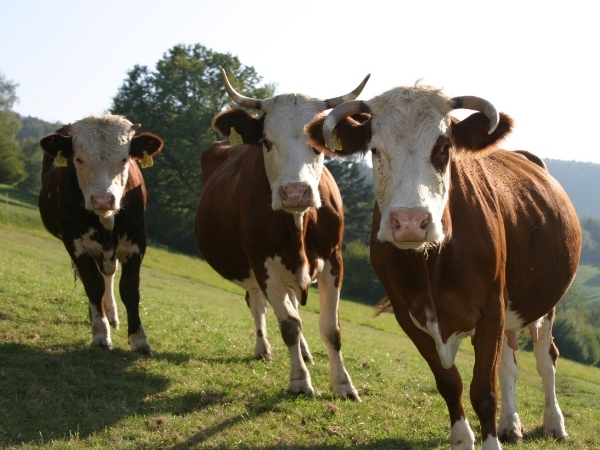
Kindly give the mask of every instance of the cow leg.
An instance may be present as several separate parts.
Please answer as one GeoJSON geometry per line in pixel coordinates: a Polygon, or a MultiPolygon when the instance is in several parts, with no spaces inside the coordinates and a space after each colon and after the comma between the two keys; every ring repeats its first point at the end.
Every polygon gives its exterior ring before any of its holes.
{"type": "MultiPolygon", "coordinates": [[[[300,343],[301,353],[304,361],[314,364],[314,360],[308,346],[307,342],[304,337],[302,332],[300,335],[300,343]]],[[[299,301],[298,303],[297,297],[294,291],[290,289],[288,293],[290,300],[296,309],[298,311],[298,307],[299,301]]]]}
{"type": "Polygon", "coordinates": [[[330,366],[330,380],[333,391],[335,395],[341,398],[348,398],[360,402],[361,400],[357,391],[353,385],[350,377],[344,365],[341,350],[341,332],[339,324],[339,317],[338,312],[340,288],[335,286],[335,277],[332,273],[332,266],[330,262],[326,260],[323,270],[317,277],[319,288],[320,311],[319,316],[319,325],[321,337],[327,348],[330,366]]]}
{"type": "Polygon", "coordinates": [[[106,287],[104,279],[95,262],[87,253],[83,253],[74,258],[74,262],[85,289],[89,302],[89,307],[92,338],[91,344],[112,349],[112,344],[109,323],[104,310],[102,302],[106,287]]]}
{"type": "Polygon", "coordinates": [[[508,343],[508,337],[505,335],[503,343],[502,354],[499,370],[499,382],[501,390],[501,414],[498,427],[498,435],[501,440],[511,442],[520,442],[522,439],[522,427],[516,406],[515,397],[516,383],[518,372],[515,355],[515,352],[508,343]]]}
{"type": "Polygon", "coordinates": [[[480,421],[482,437],[482,450],[495,450],[502,449],[497,435],[496,422],[496,414],[498,394],[497,389],[498,372],[504,339],[504,313],[502,309],[504,303],[502,295],[495,298],[489,298],[487,302],[488,306],[482,313],[482,317],[477,324],[476,332],[472,340],[475,352],[475,361],[470,389],[470,395],[472,406],[480,421]]]}
{"type": "Polygon", "coordinates": [[[263,293],[259,288],[248,290],[248,303],[254,320],[256,333],[256,341],[254,355],[254,359],[264,359],[270,361],[272,360],[272,355],[271,346],[268,340],[266,322],[266,312],[267,308],[266,299],[263,293]]]}
{"type": "Polygon", "coordinates": [[[120,325],[120,320],[119,322],[117,307],[114,295],[114,274],[109,276],[103,274],[105,285],[103,300],[103,304],[106,315],[109,322],[115,329],[119,329],[120,325]]]}
{"type": "Polygon", "coordinates": [[[282,337],[289,350],[290,363],[291,367],[290,380],[288,391],[293,394],[305,394],[310,396],[314,396],[314,390],[312,386],[310,375],[301,355],[300,338],[302,327],[301,319],[296,308],[294,306],[287,295],[285,287],[277,276],[271,276],[267,279],[266,296],[270,303],[278,320],[282,337]]]}
{"type": "Polygon", "coordinates": [[[564,423],[564,418],[556,397],[555,386],[556,362],[559,354],[558,350],[553,341],[552,332],[552,327],[554,319],[554,310],[538,322],[539,327],[537,330],[537,342],[534,338],[534,353],[536,360],[536,368],[542,379],[545,395],[544,434],[549,436],[553,436],[558,439],[563,439],[568,436],[564,423]]]}
{"type": "Polygon", "coordinates": [[[121,298],[125,306],[127,312],[128,330],[128,340],[132,351],[137,351],[148,355],[152,354],[151,348],[147,340],[146,334],[139,315],[139,307],[140,295],[139,290],[141,258],[141,253],[131,253],[122,265],[122,272],[119,287],[121,298]]]}
{"type": "Polygon", "coordinates": [[[449,412],[451,428],[450,442],[452,450],[474,450],[475,437],[466,417],[462,401],[463,383],[455,364],[447,370],[443,367],[433,339],[414,324],[406,307],[393,303],[393,311],[397,320],[401,327],[416,346],[419,352],[428,364],[436,380],[436,387],[446,403],[449,412]]]}

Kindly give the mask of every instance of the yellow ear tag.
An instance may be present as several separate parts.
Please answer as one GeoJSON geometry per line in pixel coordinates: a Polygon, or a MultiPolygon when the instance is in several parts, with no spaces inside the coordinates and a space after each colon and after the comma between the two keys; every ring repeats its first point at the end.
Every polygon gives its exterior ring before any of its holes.
{"type": "Polygon", "coordinates": [[[243,140],[242,136],[238,133],[237,132],[234,127],[231,127],[230,130],[229,141],[231,145],[239,145],[244,143],[243,140]]]}
{"type": "Polygon", "coordinates": [[[61,151],[58,151],[58,152],[54,159],[54,165],[57,167],[67,167],[68,163],[66,158],[63,156],[61,151]]]}
{"type": "Polygon", "coordinates": [[[336,131],[334,131],[333,135],[333,139],[334,151],[341,151],[343,150],[341,141],[338,136],[336,131]]]}
{"type": "Polygon", "coordinates": [[[147,168],[153,166],[153,160],[152,156],[148,155],[148,154],[145,150],[143,153],[143,156],[140,162],[142,168],[147,168]]]}

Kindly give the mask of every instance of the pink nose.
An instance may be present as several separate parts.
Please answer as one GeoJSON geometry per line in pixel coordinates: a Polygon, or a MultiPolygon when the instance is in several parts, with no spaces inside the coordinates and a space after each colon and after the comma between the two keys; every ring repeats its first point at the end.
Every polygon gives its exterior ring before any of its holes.
{"type": "Polygon", "coordinates": [[[95,195],[91,197],[92,205],[95,210],[110,210],[114,209],[115,199],[113,195],[95,195]]]}
{"type": "Polygon", "coordinates": [[[402,208],[395,211],[390,214],[390,225],[394,241],[399,242],[422,242],[426,240],[428,227],[430,222],[430,216],[428,212],[420,208],[402,208]]]}
{"type": "Polygon", "coordinates": [[[290,183],[279,188],[279,195],[284,208],[295,207],[305,207],[310,206],[310,203],[312,194],[312,190],[308,184],[304,183],[290,183]]]}

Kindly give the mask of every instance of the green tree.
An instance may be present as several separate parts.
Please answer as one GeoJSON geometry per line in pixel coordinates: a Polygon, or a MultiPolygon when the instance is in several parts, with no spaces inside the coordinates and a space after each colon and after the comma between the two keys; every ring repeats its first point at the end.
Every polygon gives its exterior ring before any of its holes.
{"type": "Polygon", "coordinates": [[[351,242],[357,241],[365,245],[369,244],[371,228],[371,222],[374,200],[373,186],[366,182],[366,177],[362,175],[360,169],[364,164],[361,160],[355,159],[327,158],[325,164],[332,174],[340,190],[344,206],[345,227],[344,236],[344,247],[351,242]]]}
{"type": "Polygon", "coordinates": [[[17,85],[9,81],[0,72],[0,183],[12,185],[16,184],[26,176],[24,164],[19,155],[17,143],[15,137],[21,126],[20,120],[12,110],[13,105],[17,101],[16,90],[17,85]]]}
{"type": "Polygon", "coordinates": [[[223,85],[219,69],[224,68],[234,88],[247,96],[262,98],[273,96],[274,86],[267,84],[260,86],[261,78],[252,67],[242,65],[236,56],[226,53],[218,53],[197,44],[190,46],[178,45],[169,50],[156,65],[156,70],[152,71],[147,67],[137,65],[131,70],[113,100],[112,113],[124,115],[133,122],[142,124],[142,131],[150,131],[160,136],[165,142],[164,150],[156,157],[155,165],[143,172],[149,195],[147,229],[151,239],[188,253],[196,253],[193,231],[193,218],[202,183],[200,164],[200,155],[204,148],[222,138],[210,128],[213,117],[231,102],[223,85]]]}

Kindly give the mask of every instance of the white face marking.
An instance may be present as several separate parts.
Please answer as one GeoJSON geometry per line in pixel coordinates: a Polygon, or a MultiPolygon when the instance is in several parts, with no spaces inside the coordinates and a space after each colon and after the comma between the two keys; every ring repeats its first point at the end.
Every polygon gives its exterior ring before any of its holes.
{"type": "Polygon", "coordinates": [[[73,162],[76,168],[79,186],[84,196],[86,209],[94,211],[101,217],[109,216],[119,209],[124,189],[127,182],[130,161],[129,152],[129,147],[135,131],[129,121],[120,116],[108,116],[101,117],[90,117],[71,124],[71,130],[73,150],[73,162]]]}
{"type": "Polygon", "coordinates": [[[316,152],[308,145],[306,136],[304,132],[304,126],[312,120],[316,114],[324,110],[326,104],[322,101],[313,99],[301,94],[285,94],[263,101],[262,108],[266,113],[264,125],[264,138],[269,141],[270,146],[263,144],[263,149],[266,170],[272,192],[272,208],[276,210],[283,209],[289,212],[301,213],[312,207],[319,208],[321,204],[318,186],[323,169],[324,156],[320,152],[316,152]],[[293,185],[308,189],[304,199],[290,205],[283,204],[280,194],[280,190],[293,185]]]}
{"type": "Polygon", "coordinates": [[[442,242],[444,238],[442,223],[442,215],[448,200],[450,180],[449,164],[441,171],[432,164],[432,151],[440,135],[449,140],[451,100],[438,90],[422,86],[411,88],[397,88],[372,99],[367,102],[373,115],[371,120],[372,138],[367,148],[376,150],[372,156],[375,193],[382,216],[378,240],[391,242],[399,248],[404,249],[424,250],[429,246],[442,242]],[[426,235],[411,237],[410,233],[400,237],[398,231],[394,231],[394,219],[397,223],[415,220],[417,232],[421,223],[427,223],[426,235]],[[415,213],[419,218],[414,220],[415,213]]]}
{"type": "Polygon", "coordinates": [[[428,334],[434,339],[436,347],[442,366],[446,369],[448,369],[454,365],[455,358],[463,339],[468,336],[474,334],[474,330],[463,332],[456,332],[451,335],[444,344],[443,342],[438,323],[435,318],[435,315],[428,310],[425,311],[428,318],[426,325],[422,326],[416,318],[409,312],[411,319],[416,326],[423,331],[428,334]]]}

